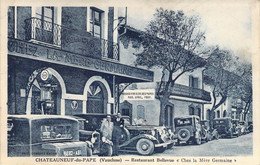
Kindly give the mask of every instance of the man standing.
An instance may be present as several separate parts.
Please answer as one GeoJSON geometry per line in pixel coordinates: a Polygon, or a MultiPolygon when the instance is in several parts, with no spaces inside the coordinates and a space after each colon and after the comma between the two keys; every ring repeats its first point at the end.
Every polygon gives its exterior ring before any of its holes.
{"type": "Polygon", "coordinates": [[[113,147],[113,154],[114,156],[118,156],[118,152],[120,139],[122,131],[124,124],[120,113],[118,113],[115,118],[114,123],[113,131],[112,135],[113,147]]]}

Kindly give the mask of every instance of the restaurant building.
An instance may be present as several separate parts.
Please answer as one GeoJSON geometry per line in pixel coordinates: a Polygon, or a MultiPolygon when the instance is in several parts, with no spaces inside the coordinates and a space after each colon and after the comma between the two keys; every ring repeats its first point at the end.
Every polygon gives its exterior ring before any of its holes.
{"type": "Polygon", "coordinates": [[[149,82],[153,82],[153,72],[148,70],[130,66],[121,62],[122,54],[121,56],[118,40],[119,35],[118,27],[123,27],[122,23],[124,19],[124,9],[111,7],[104,8],[90,7],[54,7],[50,6],[36,7],[10,6],[8,9],[8,114],[44,114],[71,115],[81,113],[97,113],[112,114],[117,112],[115,103],[118,98],[118,88],[120,83],[149,82]]]}
{"type": "MultiPolygon", "coordinates": [[[[168,104],[164,110],[166,115],[165,116],[165,121],[164,125],[172,129],[174,125],[173,119],[176,117],[195,115],[199,116],[201,119],[205,119],[206,112],[204,106],[211,104],[211,93],[204,89],[203,76],[203,72],[204,68],[197,68],[192,72],[188,72],[184,74],[178,78],[175,84],[171,95],[168,101],[168,104]]],[[[130,115],[132,118],[132,123],[135,124],[135,122],[143,121],[143,124],[159,125],[160,103],[159,99],[149,100],[124,100],[122,95],[121,100],[120,108],[122,115],[130,115]]],[[[123,55],[121,62],[130,64],[134,67],[136,56],[132,55],[139,53],[142,49],[140,37],[139,37],[143,32],[134,28],[130,26],[126,26],[125,36],[129,38],[127,42],[123,39],[119,40],[121,52],[123,55]]],[[[154,73],[154,82],[143,83],[135,83],[131,85],[126,89],[130,90],[154,90],[156,93],[162,74],[162,70],[158,68],[151,69],[154,73]]]]}

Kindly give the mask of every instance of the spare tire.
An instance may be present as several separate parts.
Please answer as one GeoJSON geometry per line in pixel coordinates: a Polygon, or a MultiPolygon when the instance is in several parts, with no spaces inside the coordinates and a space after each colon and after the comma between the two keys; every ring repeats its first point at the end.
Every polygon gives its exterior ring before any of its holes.
{"type": "Polygon", "coordinates": [[[189,140],[191,135],[190,136],[190,131],[187,129],[180,129],[177,134],[178,135],[178,139],[182,141],[188,141],[189,140]]]}

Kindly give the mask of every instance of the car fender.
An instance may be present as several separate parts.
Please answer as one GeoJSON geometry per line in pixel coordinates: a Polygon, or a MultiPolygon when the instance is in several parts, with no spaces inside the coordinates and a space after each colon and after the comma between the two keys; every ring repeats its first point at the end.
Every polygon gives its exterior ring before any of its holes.
{"type": "Polygon", "coordinates": [[[123,147],[129,145],[129,144],[142,138],[148,139],[154,142],[154,144],[158,144],[159,142],[154,136],[147,134],[141,134],[139,135],[134,137],[124,143],[118,146],[120,147],[118,148],[123,147]]]}

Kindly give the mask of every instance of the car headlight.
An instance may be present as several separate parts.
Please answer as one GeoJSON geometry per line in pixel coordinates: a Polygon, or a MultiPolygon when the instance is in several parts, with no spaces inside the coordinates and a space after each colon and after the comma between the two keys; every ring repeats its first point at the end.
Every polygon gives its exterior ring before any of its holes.
{"type": "Polygon", "coordinates": [[[152,130],[151,132],[152,136],[155,136],[155,130],[152,130]]]}

